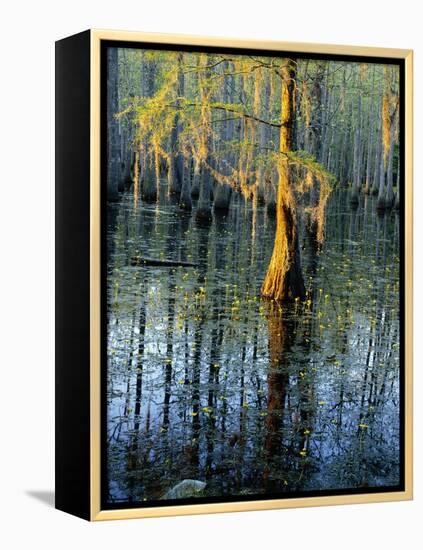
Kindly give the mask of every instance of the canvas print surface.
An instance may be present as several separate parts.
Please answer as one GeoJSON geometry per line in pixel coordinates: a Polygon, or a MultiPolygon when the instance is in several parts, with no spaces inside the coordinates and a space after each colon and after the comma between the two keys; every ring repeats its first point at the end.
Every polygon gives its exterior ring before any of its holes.
{"type": "Polygon", "coordinates": [[[104,409],[102,498],[105,507],[138,506],[396,490],[402,485],[401,318],[400,314],[402,221],[401,216],[401,88],[399,64],[374,61],[249,52],[197,51],[110,46],[104,50],[106,76],[103,91],[106,133],[103,219],[105,238],[104,358],[104,409]]]}

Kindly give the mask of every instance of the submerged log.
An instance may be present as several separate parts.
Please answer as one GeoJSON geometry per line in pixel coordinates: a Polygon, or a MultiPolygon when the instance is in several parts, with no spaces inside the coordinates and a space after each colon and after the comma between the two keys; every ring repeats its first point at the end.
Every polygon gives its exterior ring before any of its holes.
{"type": "Polygon", "coordinates": [[[199,264],[191,262],[182,261],[166,260],[162,260],[154,258],[144,257],[131,257],[131,266],[152,266],[175,267],[199,267],[199,264]]]}

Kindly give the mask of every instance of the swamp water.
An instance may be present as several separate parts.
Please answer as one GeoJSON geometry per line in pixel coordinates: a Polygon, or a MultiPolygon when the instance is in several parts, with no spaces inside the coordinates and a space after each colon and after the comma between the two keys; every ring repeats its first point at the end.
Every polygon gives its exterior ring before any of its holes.
{"type": "Polygon", "coordinates": [[[215,217],[209,227],[196,224],[195,213],[184,213],[169,199],[158,205],[135,204],[132,193],[123,194],[120,204],[108,205],[107,418],[107,503],[114,504],[158,500],[185,478],[207,482],[198,498],[250,495],[295,494],[299,492],[397,486],[399,482],[400,415],[399,390],[399,219],[395,213],[377,214],[374,199],[367,196],[356,210],[350,209],[345,190],[333,192],[327,203],[325,241],[317,253],[304,234],[301,239],[303,271],[308,295],[305,301],[280,306],[260,298],[260,289],[272,251],[275,221],[259,206],[256,214],[237,197],[226,217],[215,217]],[[137,256],[194,263],[194,266],[131,266],[131,259],[137,256]]]}

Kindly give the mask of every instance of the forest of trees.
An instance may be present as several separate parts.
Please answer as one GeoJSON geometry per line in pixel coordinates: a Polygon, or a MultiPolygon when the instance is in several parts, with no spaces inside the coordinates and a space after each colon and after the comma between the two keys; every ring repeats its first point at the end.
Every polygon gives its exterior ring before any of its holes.
{"type": "Polygon", "coordinates": [[[399,67],[357,61],[109,48],[107,83],[108,160],[107,217],[107,497],[111,504],[199,496],[282,494],[300,491],[395,486],[399,476],[399,364],[400,320],[399,316],[400,220],[396,212],[400,202],[399,67]]]}
{"type": "Polygon", "coordinates": [[[265,204],[269,215],[276,216],[276,230],[273,253],[261,290],[262,295],[279,300],[305,297],[298,232],[307,231],[318,249],[324,237],[325,205],[331,190],[336,185],[350,188],[349,203],[353,207],[358,205],[361,194],[376,195],[378,211],[399,207],[399,71],[397,66],[308,59],[108,48],[108,201],[116,201],[120,191],[133,187],[134,201],[158,202],[162,181],[167,179],[167,192],[178,200],[181,209],[192,210],[192,199],[197,199],[195,217],[199,222],[208,223],[214,216],[227,213],[233,194],[238,193],[255,208],[259,204],[265,204]]]}

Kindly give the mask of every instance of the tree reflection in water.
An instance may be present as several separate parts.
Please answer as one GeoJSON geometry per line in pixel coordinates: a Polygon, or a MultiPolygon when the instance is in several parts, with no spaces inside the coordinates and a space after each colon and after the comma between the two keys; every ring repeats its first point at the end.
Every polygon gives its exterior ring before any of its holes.
{"type": "Polygon", "coordinates": [[[206,226],[195,223],[195,214],[185,214],[167,197],[157,206],[139,204],[135,209],[133,195],[126,193],[108,217],[108,312],[107,413],[108,497],[109,503],[155,501],[183,479],[196,479],[208,482],[200,497],[277,494],[325,490],[399,485],[399,223],[395,213],[377,216],[374,199],[368,196],[356,211],[346,207],[345,191],[339,190],[329,196],[325,240],[320,251],[303,230],[301,240],[307,297],[282,306],[260,298],[260,287],[272,251],[274,221],[260,205],[254,217],[240,197],[235,198],[227,216],[217,216],[206,226]],[[195,267],[130,266],[134,255],[191,262],[195,267]]]}

